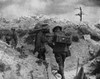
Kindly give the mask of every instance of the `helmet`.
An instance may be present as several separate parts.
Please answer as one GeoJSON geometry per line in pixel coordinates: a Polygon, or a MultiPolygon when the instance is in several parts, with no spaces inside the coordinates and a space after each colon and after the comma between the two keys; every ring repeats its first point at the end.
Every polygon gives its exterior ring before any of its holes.
{"type": "Polygon", "coordinates": [[[46,23],[37,23],[34,28],[34,33],[38,33],[36,32],[42,31],[44,33],[48,33],[49,31],[49,25],[46,23]]]}
{"type": "Polygon", "coordinates": [[[48,29],[48,24],[46,23],[37,23],[34,28],[34,30],[39,30],[48,29]]]}
{"type": "Polygon", "coordinates": [[[52,31],[54,32],[59,28],[61,31],[62,29],[62,27],[60,26],[55,26],[52,31]]]}

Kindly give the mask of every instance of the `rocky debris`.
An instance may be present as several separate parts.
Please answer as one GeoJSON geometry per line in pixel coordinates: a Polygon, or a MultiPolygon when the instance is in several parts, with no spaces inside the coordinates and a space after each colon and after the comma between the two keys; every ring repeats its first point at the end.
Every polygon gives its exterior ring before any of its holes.
{"type": "Polygon", "coordinates": [[[77,65],[77,60],[79,57],[79,64],[82,65],[86,63],[89,59],[90,58],[89,51],[88,47],[89,43],[81,39],[80,39],[78,43],[74,42],[72,44],[70,47],[71,55],[71,57],[66,58],[65,66],[66,70],[71,68],[72,68],[72,69],[76,67],[77,65]],[[69,67],[70,67],[70,68],[69,68],[69,67]]]}
{"type": "Polygon", "coordinates": [[[100,72],[99,71],[100,68],[99,68],[100,54],[99,55],[100,51],[100,42],[95,41],[89,37],[86,38],[87,42],[89,42],[91,46],[89,46],[90,50],[90,54],[91,53],[91,51],[93,56],[91,60],[87,62],[88,63],[84,65],[84,68],[85,72],[88,76],[89,77],[91,78],[89,79],[99,79],[100,78],[99,75],[100,72]]]}
{"type": "Polygon", "coordinates": [[[22,59],[19,58],[19,54],[20,56],[19,52],[17,52],[11,48],[9,46],[9,48],[6,46],[7,44],[1,41],[0,42],[0,79],[46,79],[45,75],[46,71],[45,70],[45,66],[42,64],[40,67],[36,62],[38,59],[30,55],[26,58],[22,59]],[[5,48],[7,49],[2,49],[5,48]]]}
{"type": "Polygon", "coordinates": [[[73,42],[70,48],[71,53],[71,57],[66,58],[65,65],[65,73],[66,79],[72,79],[76,76],[77,66],[77,60],[79,57],[79,69],[82,65],[84,68],[84,72],[88,78],[92,79],[96,79],[96,75],[89,75],[89,73],[90,73],[96,69],[96,66],[92,66],[91,63],[95,62],[96,59],[99,59],[97,58],[93,59],[95,60],[90,61],[91,57],[90,53],[94,54],[95,56],[96,54],[100,49],[100,47],[99,42],[97,42],[91,39],[89,35],[88,35],[84,37],[86,38],[90,38],[87,40],[80,39],[79,42],[75,43],[77,42],[73,42]]]}
{"type": "MultiPolygon", "coordinates": [[[[91,57],[89,53],[91,52],[94,53],[98,51],[100,46],[99,42],[100,38],[100,31],[98,28],[94,29],[89,26],[85,23],[76,24],[69,21],[60,21],[54,18],[38,16],[34,16],[30,17],[22,17],[18,19],[15,19],[11,21],[9,21],[3,18],[0,19],[0,28],[7,29],[13,27],[14,27],[17,29],[18,37],[19,35],[18,41],[18,45],[19,47],[23,45],[25,46],[25,53],[27,53],[28,57],[24,58],[19,58],[20,53],[13,49],[8,45],[4,42],[0,41],[0,79],[46,79],[47,77],[47,73],[44,65],[39,66],[35,61],[37,61],[37,58],[33,56],[30,52],[32,52],[34,48],[33,41],[33,39],[31,39],[31,36],[29,41],[26,45],[25,38],[27,38],[28,37],[27,32],[34,28],[35,24],[40,21],[44,22],[49,23],[50,28],[50,32],[55,25],[60,25],[62,26],[65,33],[70,32],[73,36],[72,44],[70,48],[71,53],[71,57],[66,58],[65,65],[65,75],[66,79],[73,79],[76,74],[77,62],[78,57],[79,59],[79,66],[84,65],[85,69],[85,71],[89,69],[91,67],[86,67],[84,64],[90,63],[88,62],[91,57]],[[79,37],[84,36],[84,39],[83,39],[79,37]],[[98,37],[95,39],[93,38],[98,37]]],[[[48,46],[46,46],[48,54],[46,54],[46,57],[50,59],[49,60],[47,59],[49,63],[49,67],[48,72],[50,78],[51,75],[51,79],[55,79],[55,78],[52,74],[51,70],[57,70],[58,68],[58,66],[55,60],[54,55],[52,52],[52,49],[48,46]]],[[[56,74],[57,78],[62,78],[58,75],[60,74],[56,74]]]]}

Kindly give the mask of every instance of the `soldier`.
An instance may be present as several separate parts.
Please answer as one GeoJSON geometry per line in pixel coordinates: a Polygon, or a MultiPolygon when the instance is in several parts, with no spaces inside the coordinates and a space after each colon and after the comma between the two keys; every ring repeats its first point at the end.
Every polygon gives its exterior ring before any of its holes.
{"type": "Polygon", "coordinates": [[[11,36],[12,40],[12,47],[15,49],[17,45],[18,41],[16,30],[13,28],[11,28],[11,32],[12,32],[11,36]]]}
{"type": "Polygon", "coordinates": [[[45,45],[47,40],[46,37],[46,33],[49,32],[47,25],[48,27],[48,24],[37,24],[35,30],[36,30],[35,43],[35,48],[33,53],[34,55],[37,51],[38,52],[38,56],[37,56],[40,60],[37,62],[40,63],[43,61],[45,61],[45,54],[46,50],[45,45]]]}
{"type": "Polygon", "coordinates": [[[5,34],[5,40],[8,45],[10,45],[11,41],[11,37],[8,33],[6,36],[5,34]]]}
{"type": "Polygon", "coordinates": [[[7,43],[13,47],[14,48],[16,48],[17,44],[17,36],[16,32],[14,28],[11,28],[11,32],[6,35],[5,37],[6,43],[7,43]]]}
{"type": "Polygon", "coordinates": [[[70,43],[66,37],[68,37],[64,35],[66,34],[62,31],[62,27],[61,26],[57,26],[53,28],[54,36],[53,34],[52,44],[49,43],[50,46],[52,47],[54,55],[55,55],[56,61],[58,63],[59,67],[58,73],[61,74],[62,78],[63,79],[65,79],[64,74],[64,64],[65,58],[71,55],[69,49],[70,44],[71,46],[71,41],[70,43]],[[68,41],[68,42],[67,43],[67,41],[68,41]]]}

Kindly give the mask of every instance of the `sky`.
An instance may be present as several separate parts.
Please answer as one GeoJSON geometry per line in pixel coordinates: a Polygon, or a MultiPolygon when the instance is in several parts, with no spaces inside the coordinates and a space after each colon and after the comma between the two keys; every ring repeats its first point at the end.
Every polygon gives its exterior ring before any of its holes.
{"type": "Polygon", "coordinates": [[[0,0],[0,16],[2,16],[8,18],[17,18],[21,16],[31,16],[35,14],[42,14],[50,16],[54,16],[67,19],[67,20],[74,21],[79,21],[79,16],[75,16],[75,14],[79,13],[79,9],[77,9],[81,6],[83,10],[84,14],[83,17],[83,21],[86,21],[92,23],[100,22],[100,0],[0,0]]]}

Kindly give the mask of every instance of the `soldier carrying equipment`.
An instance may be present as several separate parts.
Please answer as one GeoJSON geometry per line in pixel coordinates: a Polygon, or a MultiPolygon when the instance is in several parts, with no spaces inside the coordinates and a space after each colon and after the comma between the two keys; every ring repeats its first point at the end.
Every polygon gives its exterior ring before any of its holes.
{"type": "Polygon", "coordinates": [[[69,47],[71,44],[71,40],[67,38],[67,37],[63,31],[62,32],[62,27],[61,26],[57,26],[53,28],[53,29],[54,34],[52,38],[52,43],[49,43],[49,46],[51,46],[53,50],[53,52],[55,55],[56,60],[59,66],[59,68],[58,73],[61,74],[62,78],[63,79],[65,79],[64,74],[64,64],[65,58],[71,55],[70,50],[69,52],[69,47]]]}
{"type": "Polygon", "coordinates": [[[36,32],[35,39],[35,48],[33,52],[34,55],[37,51],[38,53],[38,57],[40,60],[39,62],[41,63],[41,60],[46,61],[45,60],[45,53],[46,51],[45,44],[47,40],[46,37],[46,33],[50,32],[49,31],[47,26],[49,25],[46,24],[36,24],[36,28],[33,29],[37,31],[34,32],[36,32]]]}

